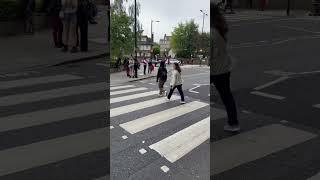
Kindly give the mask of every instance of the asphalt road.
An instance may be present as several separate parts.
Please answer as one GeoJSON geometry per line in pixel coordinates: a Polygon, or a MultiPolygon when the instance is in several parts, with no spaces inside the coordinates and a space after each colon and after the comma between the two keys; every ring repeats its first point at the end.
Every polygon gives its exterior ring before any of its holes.
{"type": "MultiPolygon", "coordinates": [[[[319,131],[320,127],[319,119],[320,115],[319,100],[320,84],[319,86],[320,71],[319,54],[318,56],[320,37],[320,19],[311,18],[264,16],[246,16],[239,13],[226,16],[230,26],[229,42],[231,47],[230,51],[236,62],[232,75],[232,87],[238,107],[239,118],[242,130],[240,134],[230,134],[223,132],[222,128],[226,119],[214,122],[213,133],[215,140],[211,145],[211,155],[222,158],[215,158],[211,165],[211,178],[224,180],[243,179],[252,179],[271,180],[275,179],[288,180],[304,180],[310,178],[318,179],[317,175],[320,171],[320,157],[317,152],[320,147],[319,131]]],[[[219,99],[214,107],[220,107],[221,103],[219,99]]]]}
{"type": "Polygon", "coordinates": [[[108,105],[105,99],[106,87],[106,67],[95,64],[106,62],[102,58],[95,61],[42,69],[36,69],[24,72],[18,71],[15,73],[1,74],[0,79],[0,140],[0,179],[5,180],[12,180],[31,179],[35,180],[52,179],[75,179],[83,180],[94,179],[107,176],[109,167],[108,158],[109,147],[106,135],[108,131],[107,127],[105,107],[108,105]]]}
{"type": "MultiPolygon", "coordinates": [[[[155,78],[148,79],[130,83],[118,84],[114,86],[111,79],[111,99],[111,147],[111,178],[115,180],[130,179],[137,179],[141,180],[148,179],[160,180],[171,179],[209,179],[210,162],[208,157],[210,156],[209,139],[209,121],[205,120],[210,114],[209,100],[209,67],[186,67],[188,66],[182,68],[182,74],[184,81],[183,87],[186,98],[186,105],[180,105],[178,91],[175,92],[176,100],[167,102],[165,97],[161,98],[157,97],[158,90],[158,86],[155,78]],[[153,92],[154,90],[156,94],[140,97],[141,93],[153,92]],[[118,100],[132,95],[132,98],[119,102],[118,100]],[[200,133],[189,128],[200,128],[200,133]],[[158,143],[159,148],[152,148],[153,145],[158,143]],[[146,88],[138,91],[134,90],[139,88],[146,88]],[[208,125],[206,126],[200,125],[202,122],[208,125]],[[159,100],[163,103],[156,104],[159,100]]],[[[165,89],[169,90],[170,73],[165,89]]]]}

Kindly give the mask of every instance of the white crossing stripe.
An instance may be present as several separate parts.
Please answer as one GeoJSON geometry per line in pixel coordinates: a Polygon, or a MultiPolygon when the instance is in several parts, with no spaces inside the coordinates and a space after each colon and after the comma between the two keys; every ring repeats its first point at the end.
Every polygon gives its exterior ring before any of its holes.
{"type": "Polygon", "coordinates": [[[284,76],[286,77],[281,77],[273,81],[267,83],[263,85],[259,86],[253,89],[256,90],[260,90],[273,85],[275,84],[286,80],[290,78],[288,77],[284,76]]]}
{"type": "Polygon", "coordinates": [[[315,175],[310,178],[306,179],[309,180],[320,180],[320,173],[319,173],[315,175]]]}
{"type": "Polygon", "coordinates": [[[93,179],[96,180],[109,180],[110,179],[109,176],[103,176],[105,177],[101,177],[97,179],[93,179]]]}
{"type": "Polygon", "coordinates": [[[18,172],[56,162],[88,153],[105,149],[107,148],[108,141],[106,141],[107,128],[102,128],[81,133],[62,137],[45,141],[30,144],[0,151],[0,176],[2,176],[18,172]]]}
{"type": "Polygon", "coordinates": [[[130,95],[115,98],[111,98],[110,100],[110,104],[115,103],[121,102],[124,101],[136,99],[149,96],[158,94],[160,92],[158,91],[152,91],[148,92],[142,93],[130,95]]]}
{"type": "Polygon", "coordinates": [[[172,108],[156,113],[125,123],[119,125],[121,127],[127,131],[132,134],[142,131],[149,128],[160,124],[175,118],[191,112],[206,106],[209,104],[197,101],[194,101],[189,103],[172,108]]]}
{"type": "Polygon", "coordinates": [[[73,118],[77,118],[93,114],[98,113],[106,112],[107,100],[99,100],[97,101],[87,102],[85,103],[55,108],[31,112],[30,113],[20,114],[4,117],[0,117],[0,132],[8,131],[17,129],[30,127],[64,120],[73,118]]]}
{"type": "Polygon", "coordinates": [[[149,146],[149,148],[154,150],[158,152],[161,156],[165,157],[169,162],[173,163],[185,155],[204,142],[210,137],[210,119],[209,117],[196,123],[170,136],[156,143],[149,146]]]}
{"type": "Polygon", "coordinates": [[[121,86],[116,86],[110,87],[110,90],[115,90],[122,89],[136,87],[133,85],[125,85],[121,86]]]}
{"type": "Polygon", "coordinates": [[[265,97],[274,99],[281,100],[285,99],[285,97],[271,94],[267,93],[260,92],[256,91],[254,91],[250,93],[252,94],[265,97]]]}
{"type": "Polygon", "coordinates": [[[315,104],[317,105],[313,105],[313,107],[318,108],[320,108],[320,104],[315,104]]]}
{"type": "Polygon", "coordinates": [[[308,132],[278,124],[272,124],[240,134],[224,139],[214,142],[210,144],[212,150],[210,154],[214,154],[214,161],[212,161],[213,166],[211,166],[211,174],[218,174],[226,171],[241,165],[264,157],[271,154],[304,142],[316,137],[317,135],[308,132]],[[250,150],[250,153],[247,151],[250,150]]]}
{"type": "MultiPolygon", "coordinates": [[[[168,102],[167,97],[161,97],[163,98],[158,98],[150,100],[137,103],[124,106],[123,106],[116,108],[110,109],[110,117],[113,117],[128,113],[136,111],[150,107],[151,107],[162,104],[168,102]]],[[[177,100],[180,98],[177,96],[172,96],[170,100],[175,101],[173,100],[177,100]]]]}
{"type": "Polygon", "coordinates": [[[65,74],[61,75],[51,76],[42,77],[38,77],[34,78],[23,79],[8,81],[1,81],[0,84],[0,89],[6,89],[20,87],[30,86],[38,84],[44,84],[58,82],[68,81],[82,79],[82,77],[73,75],[65,74]]]}
{"type": "Polygon", "coordinates": [[[136,88],[124,90],[118,91],[114,91],[110,92],[111,97],[112,95],[116,95],[128,93],[140,91],[147,90],[147,88],[143,87],[139,88],[136,88]]]}
{"type": "Polygon", "coordinates": [[[170,169],[166,166],[162,166],[160,169],[164,172],[167,173],[170,169]]]}
{"type": "Polygon", "coordinates": [[[6,106],[15,105],[23,103],[29,103],[44,100],[69,96],[93,92],[106,90],[106,88],[105,83],[95,83],[97,84],[92,84],[76,86],[69,87],[56,89],[45,91],[41,91],[37,92],[14,95],[13,95],[2,97],[0,97],[0,106],[6,106]]]}

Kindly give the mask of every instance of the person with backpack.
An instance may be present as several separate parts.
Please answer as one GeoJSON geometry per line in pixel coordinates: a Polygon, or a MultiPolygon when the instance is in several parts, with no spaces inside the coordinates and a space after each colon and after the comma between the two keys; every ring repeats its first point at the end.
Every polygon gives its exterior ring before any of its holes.
{"type": "Polygon", "coordinates": [[[152,63],[152,59],[149,59],[148,64],[148,73],[150,74],[152,71],[152,67],[153,67],[152,63]]]}
{"type": "Polygon", "coordinates": [[[235,132],[241,131],[237,117],[237,111],[236,104],[231,91],[230,84],[230,79],[232,67],[232,61],[231,57],[228,52],[227,48],[227,44],[228,38],[227,40],[228,27],[225,19],[221,12],[220,12],[218,7],[211,5],[212,10],[211,19],[213,22],[213,29],[211,29],[214,45],[211,50],[213,54],[213,59],[210,60],[211,66],[211,75],[210,80],[212,80],[214,85],[219,93],[222,100],[226,108],[227,113],[228,117],[228,123],[224,127],[224,131],[235,132]]]}
{"type": "Polygon", "coordinates": [[[181,69],[178,63],[175,62],[173,65],[173,70],[170,85],[170,91],[167,97],[169,101],[175,89],[176,88],[177,88],[181,97],[181,101],[180,102],[181,104],[185,104],[184,98],[184,94],[182,88],[183,81],[181,77],[181,69]]]}
{"type": "Polygon", "coordinates": [[[165,67],[165,62],[162,61],[160,64],[160,66],[158,70],[157,77],[157,81],[155,82],[159,82],[159,97],[161,97],[165,95],[166,93],[166,91],[164,91],[164,85],[167,80],[167,69],[165,67]]]}

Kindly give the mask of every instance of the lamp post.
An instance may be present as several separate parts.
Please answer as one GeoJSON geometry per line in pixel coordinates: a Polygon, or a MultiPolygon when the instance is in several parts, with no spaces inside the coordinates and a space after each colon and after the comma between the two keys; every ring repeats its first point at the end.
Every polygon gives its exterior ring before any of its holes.
{"type": "Polygon", "coordinates": [[[151,32],[152,44],[154,40],[153,37],[153,22],[161,22],[157,20],[158,21],[151,20],[151,32]]]}
{"type": "Polygon", "coordinates": [[[134,17],[135,23],[134,24],[135,28],[134,33],[135,31],[135,49],[134,47],[135,53],[135,57],[137,60],[137,11],[136,13],[137,9],[136,4],[137,6],[136,0],[134,0],[135,15],[135,19],[134,17]]]}
{"type": "Polygon", "coordinates": [[[202,29],[202,33],[203,35],[204,26],[204,22],[205,16],[207,16],[209,15],[202,10],[199,11],[203,14],[203,20],[202,29]]]}

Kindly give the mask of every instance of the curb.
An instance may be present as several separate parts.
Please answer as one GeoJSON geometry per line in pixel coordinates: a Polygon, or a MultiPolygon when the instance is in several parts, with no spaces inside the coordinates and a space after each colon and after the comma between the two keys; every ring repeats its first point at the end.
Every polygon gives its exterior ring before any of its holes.
{"type": "Polygon", "coordinates": [[[151,75],[153,76],[143,77],[145,78],[140,78],[128,81],[129,82],[134,82],[142,80],[152,78],[157,76],[155,75],[151,75]]]}
{"type": "Polygon", "coordinates": [[[100,53],[102,54],[95,55],[88,57],[81,58],[70,60],[66,60],[62,62],[56,64],[50,65],[48,65],[48,67],[52,67],[64,65],[69,64],[80,62],[85,61],[87,61],[103,57],[105,57],[109,54],[107,53],[100,53]]]}

